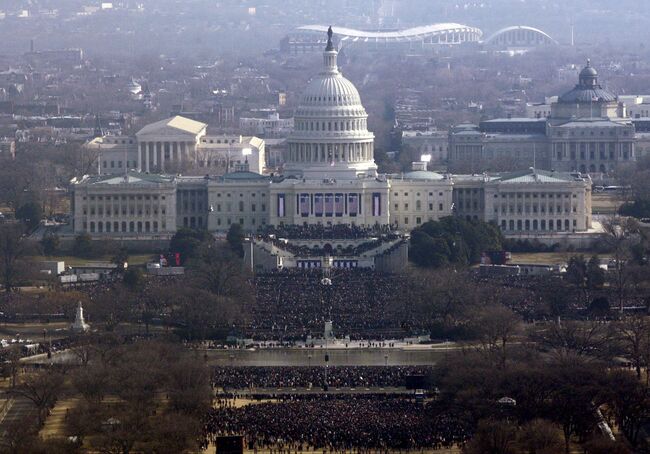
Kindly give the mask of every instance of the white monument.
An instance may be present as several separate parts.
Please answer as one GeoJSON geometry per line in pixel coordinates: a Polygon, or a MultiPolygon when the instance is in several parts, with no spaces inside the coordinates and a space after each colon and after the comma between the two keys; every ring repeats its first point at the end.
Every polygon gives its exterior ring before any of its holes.
{"type": "Polygon", "coordinates": [[[334,340],[333,327],[333,322],[331,321],[327,321],[325,322],[324,331],[324,339],[329,340],[334,340]]]}
{"type": "Polygon", "coordinates": [[[85,332],[89,330],[90,326],[84,320],[82,303],[79,301],[77,306],[75,318],[74,322],[71,326],[72,331],[77,332],[85,332]]]}

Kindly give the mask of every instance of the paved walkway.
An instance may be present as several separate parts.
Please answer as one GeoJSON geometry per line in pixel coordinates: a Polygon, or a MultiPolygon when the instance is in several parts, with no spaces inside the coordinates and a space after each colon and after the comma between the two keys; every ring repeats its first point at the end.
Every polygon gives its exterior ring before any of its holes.
{"type": "Polygon", "coordinates": [[[50,414],[46,419],[43,427],[39,433],[40,437],[45,438],[60,437],[65,436],[65,429],[67,416],[67,412],[78,404],[81,398],[76,397],[72,398],[68,398],[59,400],[50,414]]]}

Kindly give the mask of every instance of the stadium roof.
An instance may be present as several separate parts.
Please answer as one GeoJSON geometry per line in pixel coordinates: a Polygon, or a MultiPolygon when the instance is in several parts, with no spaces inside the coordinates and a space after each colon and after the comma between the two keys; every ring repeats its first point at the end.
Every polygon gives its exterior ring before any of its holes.
{"type": "MultiPolygon", "coordinates": [[[[424,36],[436,35],[457,32],[473,32],[482,35],[482,31],[480,29],[456,23],[440,23],[430,25],[417,27],[395,31],[367,31],[341,27],[332,27],[333,32],[337,35],[341,36],[341,40],[354,39],[380,39],[400,41],[403,40],[420,39],[424,36]]],[[[297,30],[313,32],[326,33],[329,26],[319,25],[306,25],[298,28],[297,30]]]]}
{"type": "Polygon", "coordinates": [[[505,33],[512,31],[518,30],[522,30],[529,31],[542,36],[546,39],[555,44],[558,42],[545,32],[539,29],[533,27],[527,26],[519,25],[517,26],[510,26],[499,30],[488,37],[484,42],[489,43],[493,40],[498,36],[505,33]]]}

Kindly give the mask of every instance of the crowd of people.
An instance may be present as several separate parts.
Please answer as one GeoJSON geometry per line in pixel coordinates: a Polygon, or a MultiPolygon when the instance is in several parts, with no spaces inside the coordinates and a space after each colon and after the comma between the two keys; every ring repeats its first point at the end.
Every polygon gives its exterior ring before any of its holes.
{"type": "Polygon", "coordinates": [[[355,225],[340,224],[330,225],[315,224],[313,225],[295,225],[269,226],[260,233],[265,236],[272,235],[279,238],[294,239],[306,239],[310,240],[319,239],[365,239],[377,236],[384,235],[397,237],[397,234],[391,230],[389,226],[360,227],[355,225]]]}
{"type": "MultiPolygon", "coordinates": [[[[213,386],[229,390],[260,388],[304,388],[321,386],[324,382],[324,367],[232,367],[219,366],[214,368],[212,379],[213,386]]],[[[428,377],[432,372],[432,368],[428,366],[336,366],[327,368],[327,381],[329,386],[334,388],[379,387],[404,387],[408,376],[417,376],[428,377]]]]}
{"type": "Polygon", "coordinates": [[[309,270],[293,269],[257,275],[255,279],[256,301],[248,334],[258,340],[304,340],[307,336],[322,337],[325,321],[333,321],[336,336],[340,338],[348,336],[352,339],[396,339],[412,333],[417,326],[416,319],[403,308],[404,297],[407,293],[405,281],[396,275],[381,274],[369,269],[332,269],[327,285],[323,285],[323,270],[309,270]]]}
{"type": "Polygon", "coordinates": [[[355,449],[438,449],[464,444],[470,437],[473,431],[473,420],[463,413],[441,409],[436,402],[418,403],[409,398],[399,398],[373,394],[369,395],[354,395],[294,397],[287,401],[263,403],[235,408],[231,406],[221,406],[210,411],[204,426],[205,442],[215,441],[218,436],[243,435],[249,449],[277,448],[282,450],[301,451],[307,449],[350,450],[355,449]]]}
{"type": "Polygon", "coordinates": [[[286,251],[297,257],[320,257],[328,255],[333,256],[338,256],[357,257],[363,254],[379,247],[387,241],[392,241],[394,238],[378,238],[370,239],[354,245],[350,244],[345,247],[339,247],[333,248],[331,245],[323,247],[318,245],[310,246],[294,244],[284,239],[280,239],[275,237],[268,236],[262,238],[267,242],[271,243],[278,248],[286,251]]]}

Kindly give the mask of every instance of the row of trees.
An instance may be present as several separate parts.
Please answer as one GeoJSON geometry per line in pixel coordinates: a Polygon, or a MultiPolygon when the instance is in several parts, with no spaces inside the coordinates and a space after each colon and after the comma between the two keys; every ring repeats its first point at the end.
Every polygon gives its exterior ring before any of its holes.
{"type": "Polygon", "coordinates": [[[474,318],[477,340],[471,343],[459,354],[448,357],[436,371],[434,379],[442,390],[441,405],[466,411],[479,423],[476,435],[466,449],[470,454],[487,452],[510,454],[534,452],[549,453],[570,452],[572,442],[581,442],[588,453],[631,452],[625,445],[617,445],[599,439],[596,435],[601,412],[608,423],[617,425],[631,447],[637,447],[642,441],[640,431],[650,415],[650,397],[647,379],[642,380],[642,372],[650,359],[650,321],[645,317],[629,317],[614,323],[588,322],[555,322],[534,328],[525,328],[517,316],[500,306],[493,306],[479,311],[474,318]],[[622,354],[632,363],[635,373],[628,369],[612,368],[613,359],[622,354]],[[530,436],[534,432],[542,438],[530,436]]]}
{"type": "Polygon", "coordinates": [[[199,450],[202,442],[202,419],[212,403],[210,371],[202,359],[173,340],[140,341],[124,343],[124,339],[111,336],[96,336],[80,340],[73,350],[79,361],[77,366],[70,369],[62,367],[31,372],[24,375],[10,392],[31,402],[37,413],[37,426],[27,420],[11,425],[0,443],[8,452],[23,453],[31,452],[68,453],[81,452],[81,445],[97,452],[117,453],[144,452],[174,453],[199,450]],[[59,395],[71,393],[81,396],[79,404],[68,411],[63,435],[76,438],[40,440],[36,434],[42,425],[49,409],[53,407],[59,395]]]}
{"type": "Polygon", "coordinates": [[[650,156],[643,156],[633,163],[626,166],[619,167],[617,176],[622,185],[631,189],[625,193],[627,199],[625,204],[620,209],[621,215],[632,216],[638,218],[646,218],[650,217],[650,156]]]}

